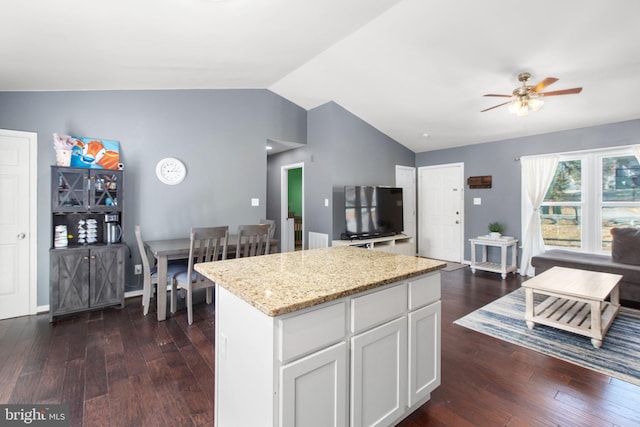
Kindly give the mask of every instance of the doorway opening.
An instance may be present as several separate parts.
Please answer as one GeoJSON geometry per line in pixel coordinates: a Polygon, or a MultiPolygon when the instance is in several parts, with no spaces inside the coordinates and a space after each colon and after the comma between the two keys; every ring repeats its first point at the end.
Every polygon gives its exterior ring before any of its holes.
{"type": "Polygon", "coordinates": [[[303,250],[305,242],[304,235],[304,163],[299,163],[282,166],[281,173],[281,214],[282,218],[281,223],[282,252],[303,250]]]}
{"type": "Polygon", "coordinates": [[[294,251],[302,250],[302,168],[288,169],[288,205],[287,218],[294,218],[294,251]]]}

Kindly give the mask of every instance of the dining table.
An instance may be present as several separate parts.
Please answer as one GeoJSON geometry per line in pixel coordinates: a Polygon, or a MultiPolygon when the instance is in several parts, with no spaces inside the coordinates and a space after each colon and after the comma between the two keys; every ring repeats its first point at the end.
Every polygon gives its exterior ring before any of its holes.
{"type": "MultiPolygon", "coordinates": [[[[158,284],[167,283],[167,269],[169,261],[188,259],[190,250],[190,238],[175,238],[173,239],[153,240],[144,242],[146,249],[155,257],[157,270],[158,284]]],[[[166,292],[163,299],[159,284],[156,298],[157,304],[157,320],[162,321],[166,320],[166,307],[167,303],[166,292]]],[[[238,236],[235,234],[229,236],[229,240],[227,244],[227,252],[235,252],[238,240],[238,236]]],[[[270,241],[270,253],[274,253],[278,252],[278,248],[279,240],[271,238],[270,241]]]]}

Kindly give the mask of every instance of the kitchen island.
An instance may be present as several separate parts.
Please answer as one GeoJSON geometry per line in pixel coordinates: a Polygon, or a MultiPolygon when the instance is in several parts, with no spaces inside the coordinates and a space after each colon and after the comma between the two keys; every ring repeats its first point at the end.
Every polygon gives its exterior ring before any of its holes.
{"type": "Polygon", "coordinates": [[[440,384],[440,269],[447,265],[440,261],[350,247],[335,247],[197,264],[195,269],[216,282],[215,315],[215,422],[218,427],[247,426],[382,426],[393,425],[430,399],[430,392],[440,384]]]}

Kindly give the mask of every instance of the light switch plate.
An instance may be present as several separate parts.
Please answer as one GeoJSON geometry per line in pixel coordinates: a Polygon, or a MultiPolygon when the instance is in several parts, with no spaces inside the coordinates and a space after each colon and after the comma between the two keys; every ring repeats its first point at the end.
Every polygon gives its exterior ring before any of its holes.
{"type": "Polygon", "coordinates": [[[251,201],[251,206],[259,206],[259,199],[257,198],[252,198],[251,201]]]}
{"type": "Polygon", "coordinates": [[[324,206],[327,207],[329,206],[329,201],[326,197],[324,200],[324,206]]]}
{"type": "Polygon", "coordinates": [[[478,197],[473,199],[473,204],[476,205],[481,205],[481,198],[478,197]]]}

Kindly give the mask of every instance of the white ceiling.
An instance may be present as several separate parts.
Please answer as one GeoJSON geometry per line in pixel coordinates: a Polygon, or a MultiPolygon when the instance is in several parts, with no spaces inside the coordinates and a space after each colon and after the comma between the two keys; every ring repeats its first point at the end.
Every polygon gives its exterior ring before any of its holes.
{"type": "Polygon", "coordinates": [[[415,152],[438,149],[640,118],[640,104],[635,100],[640,91],[640,2],[633,0],[539,0],[534,2],[515,0],[55,0],[0,0],[0,91],[231,88],[267,88],[308,110],[332,100],[415,152]],[[518,86],[517,75],[524,71],[532,72],[534,84],[546,77],[560,78],[548,91],[583,86],[582,94],[547,98],[543,109],[526,117],[515,117],[504,106],[484,113],[479,111],[501,102],[501,98],[483,98],[483,93],[510,93],[518,86]]]}

